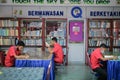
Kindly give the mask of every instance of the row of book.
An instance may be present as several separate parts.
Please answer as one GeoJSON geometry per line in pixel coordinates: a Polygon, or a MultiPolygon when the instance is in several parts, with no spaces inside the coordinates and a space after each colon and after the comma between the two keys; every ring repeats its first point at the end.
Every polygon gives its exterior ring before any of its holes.
{"type": "Polygon", "coordinates": [[[18,30],[16,29],[0,29],[0,36],[18,36],[18,30]]]}
{"type": "Polygon", "coordinates": [[[115,28],[119,28],[120,22],[120,20],[115,20],[113,23],[113,27],[115,28]]]}
{"type": "MultiPolygon", "coordinates": [[[[57,41],[61,46],[65,46],[66,44],[66,38],[64,37],[60,38],[62,37],[57,37],[57,41]]],[[[46,39],[46,43],[47,41],[50,45],[51,38],[53,37],[47,37],[46,39]]]]}
{"type": "Polygon", "coordinates": [[[92,52],[92,50],[93,52],[95,48],[88,48],[88,54],[91,54],[92,52]]]}
{"type": "Polygon", "coordinates": [[[114,23],[113,26],[113,37],[117,39],[118,37],[119,39],[120,33],[119,35],[120,31],[120,20],[116,20],[112,23],[114,23]]]}
{"type": "Polygon", "coordinates": [[[27,23],[22,22],[21,26],[24,27],[42,27],[42,22],[37,21],[35,22],[34,20],[33,22],[27,23]]]}
{"type": "MultiPolygon", "coordinates": [[[[46,35],[50,36],[61,37],[66,37],[66,22],[61,22],[59,26],[56,27],[58,27],[57,30],[54,30],[52,26],[50,30],[52,31],[48,32],[50,33],[46,35]]],[[[46,30],[47,30],[47,29],[46,28],[46,30]]]]}
{"type": "Polygon", "coordinates": [[[113,48],[113,54],[116,54],[120,55],[119,52],[120,52],[120,48],[113,48]]]}
{"type": "MultiPolygon", "coordinates": [[[[88,54],[90,54],[97,48],[88,48],[88,54]]],[[[107,48],[107,50],[103,53],[105,54],[109,54],[107,55],[113,54],[109,52],[109,48],[107,48]]]]}
{"type": "Polygon", "coordinates": [[[30,46],[35,45],[41,46],[42,44],[42,39],[24,39],[23,42],[27,45],[29,46],[32,45],[30,46]]]}
{"type": "Polygon", "coordinates": [[[113,41],[113,45],[116,46],[120,46],[120,39],[114,39],[113,41]]]}
{"type": "Polygon", "coordinates": [[[13,39],[4,39],[0,38],[0,45],[14,45],[15,44],[15,40],[13,39]]]}
{"type": "Polygon", "coordinates": [[[18,27],[18,21],[6,20],[0,20],[0,27],[18,27]]]}
{"type": "Polygon", "coordinates": [[[89,27],[92,28],[110,28],[110,22],[106,21],[90,21],[89,23],[89,27]]]}
{"type": "Polygon", "coordinates": [[[66,33],[65,30],[61,31],[63,30],[59,31],[52,31],[49,33],[50,34],[46,36],[50,36],[61,37],[66,37],[66,33]]]}
{"type": "Polygon", "coordinates": [[[103,29],[97,29],[93,30],[95,29],[90,29],[89,32],[89,37],[109,37],[110,33],[110,30],[107,31],[103,29]]]}
{"type": "Polygon", "coordinates": [[[98,39],[89,39],[89,46],[100,46],[101,43],[105,43],[108,47],[110,44],[110,39],[100,39],[102,40],[98,39]]]}
{"type": "Polygon", "coordinates": [[[42,36],[42,30],[36,30],[34,31],[26,31],[25,33],[21,33],[21,36],[42,36]]]}

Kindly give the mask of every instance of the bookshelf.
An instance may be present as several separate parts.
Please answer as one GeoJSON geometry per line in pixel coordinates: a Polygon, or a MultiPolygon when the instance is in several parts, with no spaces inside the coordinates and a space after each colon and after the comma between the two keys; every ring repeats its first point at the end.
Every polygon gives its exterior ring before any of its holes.
{"type": "Polygon", "coordinates": [[[13,19],[15,18],[0,18],[0,45],[3,46],[8,46],[16,44],[15,43],[15,37],[16,39],[19,35],[19,20],[13,19]]]}
{"type": "Polygon", "coordinates": [[[105,43],[108,47],[109,45],[108,51],[113,53],[110,54],[118,53],[120,51],[119,47],[120,49],[120,20],[118,19],[88,19],[87,22],[88,29],[87,32],[87,48],[86,48],[88,53],[90,54],[93,50],[99,46],[100,46],[101,43],[105,43]]]}
{"type": "Polygon", "coordinates": [[[42,43],[43,42],[42,39],[42,32],[43,30],[42,19],[21,19],[20,22],[21,26],[20,27],[20,39],[24,41],[25,45],[28,47],[42,47],[43,46],[42,43]]]}
{"type": "Polygon", "coordinates": [[[68,48],[67,43],[67,19],[46,19],[45,22],[45,41],[49,43],[50,43],[50,41],[52,37],[56,37],[58,39],[58,43],[63,47],[63,49],[65,57],[66,65],[68,64],[68,53],[67,46],[68,48]]]}
{"type": "Polygon", "coordinates": [[[120,20],[113,20],[113,52],[120,52],[120,20]]]}

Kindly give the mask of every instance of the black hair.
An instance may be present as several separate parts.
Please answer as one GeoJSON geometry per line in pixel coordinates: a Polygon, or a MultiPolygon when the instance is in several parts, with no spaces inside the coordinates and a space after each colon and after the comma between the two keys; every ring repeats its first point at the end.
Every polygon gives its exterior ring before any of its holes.
{"type": "Polygon", "coordinates": [[[55,37],[53,37],[52,40],[56,42],[57,42],[57,38],[55,37]]]}
{"type": "Polygon", "coordinates": [[[103,48],[107,48],[109,47],[105,44],[103,43],[99,46],[103,48]]]}
{"type": "Polygon", "coordinates": [[[24,48],[25,44],[23,41],[19,40],[17,44],[17,46],[23,46],[24,48]]]}

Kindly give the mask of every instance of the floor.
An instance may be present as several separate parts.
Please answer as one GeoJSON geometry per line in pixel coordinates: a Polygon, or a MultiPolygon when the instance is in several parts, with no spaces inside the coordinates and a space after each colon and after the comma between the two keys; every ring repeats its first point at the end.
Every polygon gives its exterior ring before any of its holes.
{"type": "Polygon", "coordinates": [[[71,64],[67,66],[63,66],[62,68],[58,69],[56,73],[54,74],[56,75],[55,80],[92,80],[92,76],[91,78],[92,74],[90,72],[90,68],[84,64],[71,64]]]}

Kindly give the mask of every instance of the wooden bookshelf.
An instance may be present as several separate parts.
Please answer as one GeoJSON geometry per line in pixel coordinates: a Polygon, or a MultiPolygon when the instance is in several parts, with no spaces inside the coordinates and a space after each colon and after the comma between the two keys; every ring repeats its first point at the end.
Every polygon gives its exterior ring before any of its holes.
{"type": "Polygon", "coordinates": [[[108,47],[109,45],[108,51],[115,53],[120,51],[119,47],[120,49],[120,20],[118,19],[88,19],[87,22],[87,27],[88,25],[87,30],[87,40],[86,44],[87,44],[86,50],[86,54],[88,51],[89,55],[93,50],[99,46],[100,46],[101,43],[105,43],[108,47]]]}
{"type": "Polygon", "coordinates": [[[15,38],[19,36],[19,20],[12,18],[0,18],[0,45],[3,46],[8,46],[16,44],[15,43],[15,38]]]}
{"type": "Polygon", "coordinates": [[[26,18],[22,19],[21,19],[20,23],[21,21],[20,26],[20,30],[21,36],[20,34],[20,39],[23,40],[27,47],[42,47],[43,46],[42,43],[43,43],[42,39],[42,35],[43,27],[42,29],[43,24],[42,26],[43,22],[42,24],[42,19],[30,19],[32,18],[24,19],[26,18]]]}

